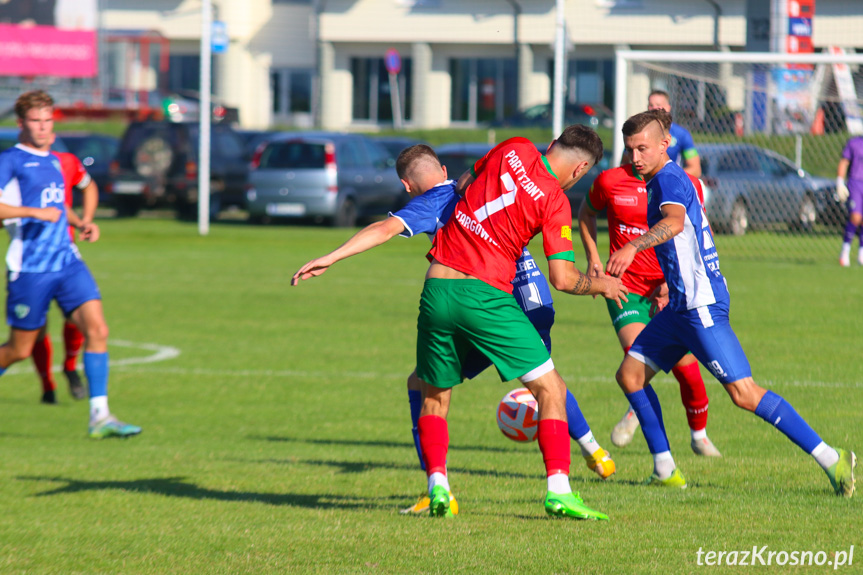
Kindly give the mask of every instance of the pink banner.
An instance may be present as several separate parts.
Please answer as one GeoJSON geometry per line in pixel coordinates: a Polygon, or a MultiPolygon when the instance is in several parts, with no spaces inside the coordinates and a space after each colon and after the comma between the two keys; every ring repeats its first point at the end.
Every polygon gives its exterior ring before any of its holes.
{"type": "Polygon", "coordinates": [[[0,24],[0,75],[7,76],[94,77],[97,72],[96,32],[92,30],[63,30],[48,26],[24,26],[0,24]]]}

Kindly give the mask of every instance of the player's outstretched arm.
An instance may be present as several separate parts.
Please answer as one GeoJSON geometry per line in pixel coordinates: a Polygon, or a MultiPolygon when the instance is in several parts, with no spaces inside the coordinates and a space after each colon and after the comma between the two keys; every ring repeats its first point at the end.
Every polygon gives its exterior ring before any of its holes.
{"type": "Polygon", "coordinates": [[[400,219],[395,217],[388,217],[387,219],[373,223],[358,232],[340,247],[326,255],[310,261],[300,268],[293,276],[291,284],[295,286],[302,280],[306,280],[323,274],[332,265],[348,257],[361,253],[384,243],[404,230],[404,225],[400,219]]]}
{"type": "Polygon", "coordinates": [[[586,200],[583,200],[579,210],[578,217],[579,229],[587,260],[587,274],[591,277],[604,277],[603,267],[597,246],[597,229],[596,220],[598,212],[593,209],[586,200]]]}
{"type": "Polygon", "coordinates": [[[669,240],[683,231],[686,210],[681,204],[665,204],[660,207],[663,218],[652,227],[644,234],[632,240],[616,251],[610,257],[606,267],[606,273],[617,277],[621,277],[639,252],[652,248],[669,240]]]}
{"type": "Polygon", "coordinates": [[[22,206],[13,206],[4,204],[0,204],[0,219],[21,218],[31,218],[54,223],[58,221],[62,214],[61,210],[54,207],[38,208],[22,206]]]}
{"type": "Polygon", "coordinates": [[[627,301],[628,289],[624,286],[619,278],[613,277],[590,277],[576,269],[572,262],[561,259],[553,259],[548,261],[549,267],[549,281],[557,290],[576,295],[600,295],[617,303],[618,307],[622,307],[621,301],[627,301]]]}

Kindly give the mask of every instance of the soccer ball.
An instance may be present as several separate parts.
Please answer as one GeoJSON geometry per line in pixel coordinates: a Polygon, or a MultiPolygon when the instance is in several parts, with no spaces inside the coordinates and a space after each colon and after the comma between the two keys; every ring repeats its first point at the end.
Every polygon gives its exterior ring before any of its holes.
{"type": "Polygon", "coordinates": [[[527,442],[537,440],[539,419],[537,401],[529,390],[525,388],[517,388],[505,395],[499,404],[497,411],[497,423],[503,434],[514,441],[527,442]]]}

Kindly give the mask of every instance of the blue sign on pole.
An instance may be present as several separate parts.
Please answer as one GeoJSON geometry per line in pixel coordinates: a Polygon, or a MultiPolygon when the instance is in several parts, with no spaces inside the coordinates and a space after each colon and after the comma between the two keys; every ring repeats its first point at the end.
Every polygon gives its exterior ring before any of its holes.
{"type": "Polygon", "coordinates": [[[386,51],[384,59],[386,70],[391,74],[397,74],[400,72],[402,63],[400,55],[398,51],[392,48],[391,48],[386,51]]]}
{"type": "Polygon", "coordinates": [[[221,54],[227,51],[229,44],[229,37],[227,31],[227,27],[225,21],[213,21],[211,29],[211,48],[213,54],[221,54]]]}
{"type": "Polygon", "coordinates": [[[812,37],[812,22],[811,18],[801,18],[791,17],[789,20],[789,35],[801,37],[812,37]]]}

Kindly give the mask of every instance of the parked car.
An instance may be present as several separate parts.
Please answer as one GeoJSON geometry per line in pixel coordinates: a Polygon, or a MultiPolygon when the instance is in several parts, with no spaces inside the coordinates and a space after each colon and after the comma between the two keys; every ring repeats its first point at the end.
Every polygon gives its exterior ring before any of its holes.
{"type": "Polygon", "coordinates": [[[384,147],[367,136],[356,134],[324,133],[283,133],[273,138],[258,150],[252,162],[247,193],[248,212],[252,221],[264,221],[274,218],[311,218],[341,227],[354,227],[359,218],[383,214],[403,206],[409,198],[395,171],[394,162],[384,147]]]}
{"type": "Polygon", "coordinates": [[[705,204],[709,220],[715,230],[736,235],[742,235],[755,228],[784,223],[793,229],[808,230],[821,218],[827,218],[836,209],[835,182],[829,179],[813,176],[798,168],[787,158],[772,151],[748,144],[699,144],[698,149],[702,165],[702,179],[706,185],[705,204]]]}
{"type": "MultiPolygon", "coordinates": [[[[145,206],[167,205],[176,207],[181,218],[197,218],[199,123],[145,122],[130,123],[123,137],[113,166],[115,203],[119,215],[132,216],[145,206]]],[[[248,156],[242,139],[228,124],[213,124],[211,128],[211,154],[210,158],[211,184],[210,212],[213,217],[223,208],[230,206],[245,207],[245,186],[248,175],[248,156]]]]}
{"type": "MultiPolygon", "coordinates": [[[[601,104],[573,103],[567,103],[564,107],[564,125],[583,124],[594,128],[603,127],[612,129],[614,125],[614,115],[608,108],[601,104]]],[[[548,103],[531,106],[517,112],[499,122],[494,123],[494,125],[504,127],[551,127],[553,122],[553,105],[548,103]]]]}
{"type": "Polygon", "coordinates": [[[386,149],[393,159],[397,159],[399,154],[405,149],[414,145],[427,143],[418,139],[400,136],[377,136],[373,138],[386,149]]]}
{"type": "MultiPolygon", "coordinates": [[[[456,180],[466,171],[471,169],[476,162],[491,150],[493,146],[482,143],[459,143],[439,146],[436,150],[441,163],[447,167],[448,177],[456,180]]],[[[605,150],[602,161],[596,165],[575,184],[566,193],[571,205],[573,215],[577,214],[582,201],[587,195],[594,180],[600,172],[610,167],[611,153],[605,150]]],[[[537,145],[537,149],[541,154],[546,151],[548,145],[537,145]]]]}
{"type": "Polygon", "coordinates": [[[69,149],[82,163],[98,187],[100,204],[106,205],[111,203],[113,198],[113,181],[110,170],[110,166],[116,155],[119,144],[119,139],[109,135],[85,133],[61,133],[60,138],[69,149]]]}
{"type": "Polygon", "coordinates": [[[237,133],[243,139],[246,151],[250,158],[253,156],[258,147],[266,141],[278,134],[278,132],[263,130],[238,130],[237,133]]]}

